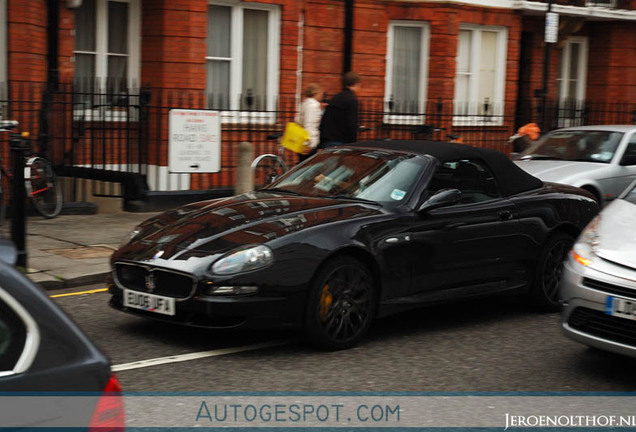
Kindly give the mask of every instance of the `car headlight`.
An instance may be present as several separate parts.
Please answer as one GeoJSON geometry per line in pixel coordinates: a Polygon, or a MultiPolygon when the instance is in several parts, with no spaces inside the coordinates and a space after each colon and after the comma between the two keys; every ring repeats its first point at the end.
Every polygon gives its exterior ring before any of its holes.
{"type": "Polygon", "coordinates": [[[230,275],[259,269],[270,265],[273,261],[273,253],[269,247],[262,245],[258,245],[234,252],[220,259],[213,264],[211,269],[214,274],[221,275],[230,275]]]}
{"type": "Polygon", "coordinates": [[[596,249],[600,243],[598,229],[602,217],[599,215],[593,219],[583,231],[572,249],[572,257],[575,261],[584,266],[590,266],[596,256],[596,249]]]}

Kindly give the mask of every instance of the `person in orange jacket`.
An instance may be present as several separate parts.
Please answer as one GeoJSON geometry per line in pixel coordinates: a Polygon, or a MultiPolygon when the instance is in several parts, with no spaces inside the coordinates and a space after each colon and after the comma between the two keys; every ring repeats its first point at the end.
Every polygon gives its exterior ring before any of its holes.
{"type": "Polygon", "coordinates": [[[529,123],[524,125],[518,129],[516,134],[510,137],[509,142],[511,142],[513,146],[513,153],[521,153],[531,146],[535,140],[539,138],[541,131],[539,127],[536,123],[529,123]]]}

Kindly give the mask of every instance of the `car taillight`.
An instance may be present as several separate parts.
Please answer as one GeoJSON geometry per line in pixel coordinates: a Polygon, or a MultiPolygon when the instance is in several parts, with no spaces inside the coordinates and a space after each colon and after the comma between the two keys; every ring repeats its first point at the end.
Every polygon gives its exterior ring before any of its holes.
{"type": "Polygon", "coordinates": [[[113,374],[103,390],[92,416],[89,428],[89,432],[123,432],[125,428],[125,415],[122,392],[122,388],[115,375],[113,374]]]}

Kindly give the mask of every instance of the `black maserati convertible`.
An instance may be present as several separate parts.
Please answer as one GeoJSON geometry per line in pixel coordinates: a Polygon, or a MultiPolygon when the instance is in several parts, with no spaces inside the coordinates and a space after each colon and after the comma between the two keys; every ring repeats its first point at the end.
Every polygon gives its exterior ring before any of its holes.
{"type": "Polygon", "coordinates": [[[303,328],[314,344],[333,350],[353,346],[365,334],[373,319],[424,304],[505,293],[523,293],[543,308],[558,309],[558,285],[564,260],[575,238],[598,211],[596,201],[586,191],[568,186],[545,183],[521,170],[502,153],[455,144],[420,141],[377,141],[323,150],[261,190],[232,197],[189,204],[149,219],[133,230],[129,241],[112,256],[113,277],[111,306],[130,313],[194,326],[217,328],[287,325],[303,328]]]}

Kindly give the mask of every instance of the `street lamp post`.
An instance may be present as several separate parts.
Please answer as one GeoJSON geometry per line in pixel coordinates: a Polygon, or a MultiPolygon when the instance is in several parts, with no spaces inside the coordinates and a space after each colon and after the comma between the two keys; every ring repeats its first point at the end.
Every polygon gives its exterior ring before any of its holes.
{"type": "Polygon", "coordinates": [[[552,12],[553,0],[549,0],[545,20],[544,48],[543,69],[543,79],[541,93],[541,112],[540,127],[543,132],[546,129],[548,120],[547,113],[548,113],[547,102],[549,76],[550,60],[552,44],[557,42],[558,34],[558,14],[552,12]]]}

